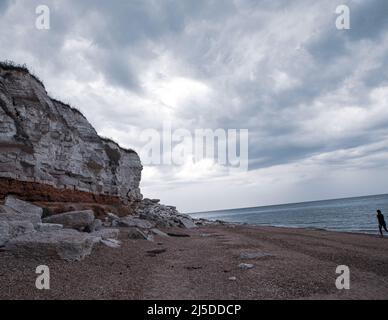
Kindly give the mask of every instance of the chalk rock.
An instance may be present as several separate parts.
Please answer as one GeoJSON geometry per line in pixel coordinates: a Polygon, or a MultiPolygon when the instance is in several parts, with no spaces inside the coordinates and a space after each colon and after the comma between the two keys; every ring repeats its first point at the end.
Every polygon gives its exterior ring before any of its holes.
{"type": "Polygon", "coordinates": [[[47,232],[61,230],[63,229],[63,225],[59,224],[40,223],[38,223],[36,227],[36,230],[39,232],[47,232]]]}
{"type": "Polygon", "coordinates": [[[92,224],[85,229],[87,232],[92,233],[96,231],[98,231],[102,229],[103,228],[103,224],[101,220],[99,219],[95,219],[92,224]]]}
{"type": "Polygon", "coordinates": [[[100,237],[104,240],[109,239],[118,239],[120,231],[118,230],[120,229],[107,228],[106,229],[102,229],[91,233],[91,235],[96,237],[100,237]]]}
{"type": "Polygon", "coordinates": [[[105,239],[101,240],[101,243],[111,248],[119,248],[121,246],[121,242],[115,239],[108,239],[104,240],[105,239]]]}
{"type": "Polygon", "coordinates": [[[8,213],[2,212],[4,213],[0,213],[0,221],[4,221],[8,222],[15,221],[27,221],[31,223],[35,226],[39,223],[41,223],[41,215],[37,213],[8,213]]]}
{"type": "Polygon", "coordinates": [[[163,237],[169,237],[168,234],[165,233],[158,229],[154,228],[150,230],[152,231],[151,232],[156,235],[163,237]]]}
{"type": "Polygon", "coordinates": [[[241,263],[239,266],[240,269],[246,270],[254,268],[254,265],[252,264],[241,263]]]}
{"type": "Polygon", "coordinates": [[[182,226],[187,229],[192,229],[197,228],[197,226],[191,218],[183,217],[178,217],[179,222],[180,220],[181,226],[182,226]]]}
{"type": "Polygon", "coordinates": [[[117,221],[121,220],[119,219],[121,218],[116,215],[112,213],[107,213],[107,220],[110,222],[117,221]]]}
{"type": "Polygon", "coordinates": [[[188,215],[182,214],[177,211],[176,207],[163,205],[159,203],[159,200],[143,199],[136,210],[136,212],[140,218],[145,220],[152,221],[156,224],[157,227],[179,227],[189,229],[196,228],[197,226],[194,220],[188,215]]]}
{"type": "Polygon", "coordinates": [[[130,227],[128,230],[128,238],[134,240],[149,240],[149,235],[135,227],[130,227]]]}
{"type": "Polygon", "coordinates": [[[20,213],[28,213],[40,215],[41,218],[43,213],[44,212],[42,208],[32,204],[31,203],[20,200],[15,197],[11,196],[7,196],[5,200],[5,206],[11,208],[20,213]]]}
{"type": "Polygon", "coordinates": [[[22,235],[30,233],[34,233],[35,231],[34,225],[31,222],[27,221],[8,221],[10,237],[11,239],[22,235]]]}
{"type": "Polygon", "coordinates": [[[160,199],[154,199],[144,198],[146,199],[142,199],[144,200],[142,201],[144,205],[153,205],[158,204],[160,203],[160,199]]]}
{"type": "Polygon", "coordinates": [[[92,210],[86,210],[84,211],[76,211],[64,213],[56,215],[43,219],[44,224],[45,223],[58,224],[62,224],[66,228],[76,229],[77,230],[82,231],[93,223],[95,219],[94,214],[92,210]]]}
{"type": "Polygon", "coordinates": [[[212,234],[208,234],[204,233],[205,234],[200,234],[200,237],[207,238],[214,236],[212,234]]]}
{"type": "Polygon", "coordinates": [[[122,227],[136,227],[142,229],[150,229],[156,226],[155,225],[155,224],[149,221],[129,216],[120,219],[118,224],[122,227]]]}
{"type": "Polygon", "coordinates": [[[81,233],[75,230],[66,229],[47,232],[39,232],[26,234],[10,240],[5,246],[5,250],[9,251],[17,256],[26,257],[45,258],[49,257],[62,259],[68,261],[79,261],[91,254],[94,242],[92,237],[85,233],[81,233]]]}
{"type": "Polygon", "coordinates": [[[28,221],[0,221],[0,246],[2,246],[6,244],[10,239],[18,237],[25,234],[34,233],[35,231],[34,227],[32,223],[28,221]]]}
{"type": "Polygon", "coordinates": [[[19,213],[15,210],[9,207],[2,205],[0,205],[0,213],[15,214],[19,213]]]}

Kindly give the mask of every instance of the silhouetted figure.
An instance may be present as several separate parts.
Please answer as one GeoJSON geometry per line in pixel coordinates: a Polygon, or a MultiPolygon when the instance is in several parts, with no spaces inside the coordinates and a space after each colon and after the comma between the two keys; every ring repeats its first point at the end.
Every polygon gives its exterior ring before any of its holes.
{"type": "Polygon", "coordinates": [[[379,230],[382,237],[383,237],[383,233],[382,229],[384,229],[388,234],[388,232],[384,216],[379,209],[378,211],[377,209],[377,217],[379,225],[379,230]]]}

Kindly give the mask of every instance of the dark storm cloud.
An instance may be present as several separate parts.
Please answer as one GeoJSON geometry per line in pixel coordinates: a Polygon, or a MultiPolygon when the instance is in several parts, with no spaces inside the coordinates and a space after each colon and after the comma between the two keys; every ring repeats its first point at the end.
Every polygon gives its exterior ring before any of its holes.
{"type": "Polygon", "coordinates": [[[352,26],[350,32],[348,33],[349,37],[352,41],[356,41],[366,39],[374,39],[380,36],[385,33],[388,26],[388,2],[384,0],[371,0],[369,1],[363,1],[356,5],[352,6],[352,3],[350,3],[352,16],[351,23],[352,26]]]}
{"type": "Polygon", "coordinates": [[[0,14],[2,14],[8,7],[10,3],[10,0],[1,0],[0,3],[0,14]]]}
{"type": "Polygon", "coordinates": [[[224,17],[227,12],[231,12],[235,8],[231,1],[223,4],[221,11],[217,1],[192,0],[182,1],[115,1],[111,2],[96,0],[88,1],[72,2],[70,6],[66,3],[60,3],[58,8],[53,11],[53,31],[60,34],[72,33],[72,26],[80,25],[79,34],[92,42],[95,49],[99,50],[99,54],[89,56],[93,63],[102,73],[108,81],[127,89],[136,91],[140,89],[137,75],[141,72],[131,57],[152,58],[154,45],[162,45],[166,37],[170,38],[180,34],[185,27],[187,21],[198,18],[218,21],[224,17]]]}

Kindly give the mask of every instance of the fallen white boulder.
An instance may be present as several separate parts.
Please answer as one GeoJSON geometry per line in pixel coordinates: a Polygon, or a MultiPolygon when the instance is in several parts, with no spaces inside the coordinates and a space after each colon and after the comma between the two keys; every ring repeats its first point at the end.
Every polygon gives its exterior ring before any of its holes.
{"type": "Polygon", "coordinates": [[[115,239],[108,239],[104,240],[101,240],[101,243],[111,248],[114,248],[115,249],[120,247],[121,246],[121,242],[115,239]]]}
{"type": "Polygon", "coordinates": [[[9,221],[11,222],[7,222],[9,226],[9,230],[10,236],[11,239],[26,234],[30,233],[34,233],[35,231],[34,225],[31,222],[27,221],[9,221]]]}
{"type": "Polygon", "coordinates": [[[7,196],[5,200],[5,206],[11,208],[20,213],[28,213],[39,214],[42,218],[43,210],[41,207],[37,206],[25,201],[23,201],[13,196],[7,196]]]}
{"type": "Polygon", "coordinates": [[[49,232],[53,231],[62,230],[63,229],[63,225],[59,224],[42,223],[38,223],[36,227],[36,230],[39,232],[49,232]]]}
{"type": "Polygon", "coordinates": [[[178,212],[176,207],[159,204],[158,200],[144,199],[139,205],[136,210],[136,214],[142,219],[154,222],[157,227],[179,227],[188,229],[192,229],[197,227],[195,221],[188,215],[182,214],[178,212]]]}
{"type": "Polygon", "coordinates": [[[152,231],[151,232],[156,235],[163,237],[169,237],[169,235],[165,233],[158,229],[154,228],[150,230],[152,231]]]}
{"type": "Polygon", "coordinates": [[[4,212],[0,214],[0,221],[10,222],[13,221],[27,221],[31,223],[35,226],[39,223],[41,222],[41,215],[37,213],[22,213],[14,212],[16,213],[7,212],[9,213],[4,212]]]}
{"type": "Polygon", "coordinates": [[[0,205],[0,213],[16,214],[18,213],[17,211],[11,208],[4,205],[0,205]]]}
{"type": "Polygon", "coordinates": [[[25,234],[34,233],[35,231],[34,227],[32,223],[27,221],[0,221],[0,246],[4,246],[8,241],[12,239],[25,234]]]}
{"type": "Polygon", "coordinates": [[[116,215],[112,213],[107,213],[107,219],[111,222],[116,220],[120,220],[120,218],[116,215]]]}
{"type": "Polygon", "coordinates": [[[66,228],[76,229],[77,230],[82,231],[91,226],[95,219],[93,210],[86,210],[84,211],[76,211],[64,213],[48,217],[42,220],[44,223],[57,224],[62,224],[66,228]]]}
{"type": "Polygon", "coordinates": [[[107,228],[106,229],[102,229],[91,233],[91,235],[96,237],[100,237],[104,240],[109,239],[118,239],[120,231],[119,229],[107,228]]]}
{"type": "Polygon", "coordinates": [[[146,233],[135,227],[130,227],[128,230],[128,237],[129,239],[138,240],[149,240],[150,238],[146,233]]]}
{"type": "Polygon", "coordinates": [[[94,243],[94,238],[88,234],[69,229],[64,229],[48,232],[39,232],[26,234],[10,240],[5,246],[5,250],[11,252],[17,256],[28,257],[46,258],[49,257],[62,259],[68,261],[79,261],[91,254],[94,243]]]}
{"type": "Polygon", "coordinates": [[[240,269],[246,270],[253,269],[254,267],[254,265],[252,264],[241,263],[239,266],[240,269]]]}
{"type": "Polygon", "coordinates": [[[95,219],[92,224],[87,228],[90,230],[87,230],[88,232],[93,233],[93,232],[101,230],[103,228],[103,224],[101,220],[99,219],[95,219]]]}
{"type": "Polygon", "coordinates": [[[197,228],[197,226],[191,218],[185,217],[178,217],[178,219],[181,224],[181,226],[187,229],[192,229],[197,228]]]}

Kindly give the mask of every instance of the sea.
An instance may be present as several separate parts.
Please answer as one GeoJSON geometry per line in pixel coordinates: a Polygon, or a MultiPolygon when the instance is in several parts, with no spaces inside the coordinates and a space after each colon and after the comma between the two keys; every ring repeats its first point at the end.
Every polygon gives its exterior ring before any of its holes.
{"type": "Polygon", "coordinates": [[[331,200],[316,201],[299,203],[275,205],[258,207],[244,208],[194,213],[190,214],[195,218],[202,218],[210,220],[221,220],[227,222],[265,226],[296,228],[319,229],[342,232],[374,234],[378,234],[378,225],[376,215],[376,210],[380,209],[385,216],[388,224],[388,194],[377,195],[331,200]]]}

